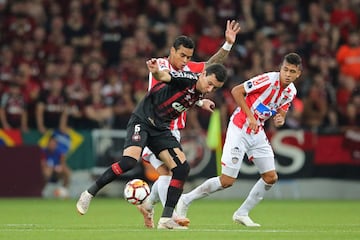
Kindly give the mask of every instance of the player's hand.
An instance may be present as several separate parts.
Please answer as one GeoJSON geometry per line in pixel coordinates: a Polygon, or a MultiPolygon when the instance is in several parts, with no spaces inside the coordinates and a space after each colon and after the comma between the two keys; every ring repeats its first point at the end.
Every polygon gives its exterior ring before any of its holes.
{"type": "Polygon", "coordinates": [[[249,124],[249,128],[255,133],[257,133],[259,129],[259,126],[257,120],[256,121],[255,117],[252,117],[247,119],[249,124]]]}
{"type": "Polygon", "coordinates": [[[239,23],[234,20],[227,20],[227,24],[226,28],[225,35],[226,42],[230,44],[234,44],[236,39],[236,35],[240,32],[240,23],[239,23]]]}
{"type": "Polygon", "coordinates": [[[159,70],[156,58],[153,58],[147,61],[146,62],[148,69],[151,73],[155,73],[159,70]]]}
{"type": "Polygon", "coordinates": [[[277,128],[278,127],[282,126],[285,122],[285,121],[284,117],[280,114],[276,114],[273,119],[274,120],[274,124],[277,128]]]}
{"type": "Polygon", "coordinates": [[[206,110],[210,112],[213,112],[215,108],[215,104],[212,100],[208,99],[202,99],[203,104],[202,109],[206,110]]]}

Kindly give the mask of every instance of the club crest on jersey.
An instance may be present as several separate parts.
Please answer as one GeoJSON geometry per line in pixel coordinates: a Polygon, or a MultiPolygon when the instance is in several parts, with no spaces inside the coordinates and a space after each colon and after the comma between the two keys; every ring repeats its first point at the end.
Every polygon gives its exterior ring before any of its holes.
{"type": "Polygon", "coordinates": [[[232,158],[231,160],[233,164],[235,164],[239,162],[240,158],[241,151],[240,150],[238,147],[234,147],[236,148],[232,148],[231,151],[232,158]]]}
{"type": "Polygon", "coordinates": [[[250,81],[245,84],[247,84],[247,88],[249,88],[249,89],[253,87],[253,85],[251,81],[250,81]]]}

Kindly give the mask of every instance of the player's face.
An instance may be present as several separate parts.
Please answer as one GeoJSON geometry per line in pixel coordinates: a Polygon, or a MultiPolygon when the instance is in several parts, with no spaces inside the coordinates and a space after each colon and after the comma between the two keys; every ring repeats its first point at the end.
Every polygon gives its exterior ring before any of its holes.
{"type": "Polygon", "coordinates": [[[206,76],[204,71],[200,76],[196,86],[196,89],[202,93],[208,93],[213,92],[217,89],[222,87],[225,84],[222,82],[220,82],[216,79],[215,74],[213,74],[206,76]]]}
{"type": "Polygon", "coordinates": [[[284,61],[280,69],[280,80],[283,87],[285,87],[296,80],[301,75],[301,71],[299,67],[295,65],[291,64],[287,63],[289,62],[284,61]]]}
{"type": "Polygon", "coordinates": [[[170,52],[169,61],[173,68],[175,68],[175,70],[182,70],[187,64],[191,59],[191,58],[193,55],[194,49],[191,49],[180,46],[180,48],[176,50],[174,47],[172,47],[170,52]]]}

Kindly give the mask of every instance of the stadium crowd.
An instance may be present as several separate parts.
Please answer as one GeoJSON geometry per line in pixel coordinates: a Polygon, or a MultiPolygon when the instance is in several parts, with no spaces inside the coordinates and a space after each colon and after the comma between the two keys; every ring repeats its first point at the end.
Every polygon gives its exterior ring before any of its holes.
{"type": "MultiPolygon", "coordinates": [[[[229,117],[236,105],[229,92],[233,86],[263,72],[276,71],[283,55],[289,52],[297,52],[303,57],[304,69],[301,79],[295,83],[299,93],[287,117],[286,128],[331,132],[339,132],[360,126],[360,0],[341,0],[337,1],[323,0],[310,1],[292,0],[284,1],[244,0],[240,1],[230,0],[74,0],[0,0],[0,89],[1,101],[0,112],[1,128],[36,129],[43,133],[50,128],[65,129],[69,127],[77,129],[110,128],[126,128],[127,121],[136,104],[147,91],[148,73],[145,62],[149,58],[166,56],[175,38],[179,35],[189,35],[196,44],[194,60],[203,61],[209,58],[224,42],[223,30],[227,19],[235,19],[240,22],[242,30],[225,64],[230,74],[230,80],[224,88],[212,96],[221,112],[224,131],[229,117]]],[[[188,128],[207,129],[209,113],[200,110],[192,112],[188,128]]]]}

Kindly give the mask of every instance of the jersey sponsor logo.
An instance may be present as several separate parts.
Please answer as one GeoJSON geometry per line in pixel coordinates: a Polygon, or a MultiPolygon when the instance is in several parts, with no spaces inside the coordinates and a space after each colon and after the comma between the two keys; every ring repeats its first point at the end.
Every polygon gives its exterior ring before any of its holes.
{"type": "Polygon", "coordinates": [[[179,112],[183,112],[187,110],[187,108],[183,106],[183,105],[177,102],[173,102],[172,105],[173,108],[179,112]]]}
{"type": "Polygon", "coordinates": [[[176,78],[178,77],[192,79],[198,79],[198,78],[195,74],[188,72],[171,72],[172,76],[176,78]]]}
{"type": "Polygon", "coordinates": [[[258,85],[268,80],[269,78],[270,77],[266,75],[263,75],[259,76],[257,79],[256,78],[253,82],[254,85],[258,85]]]}
{"type": "Polygon", "coordinates": [[[259,116],[261,118],[268,118],[276,114],[277,112],[274,110],[273,110],[261,103],[260,104],[259,103],[255,109],[255,111],[259,116]]]}

